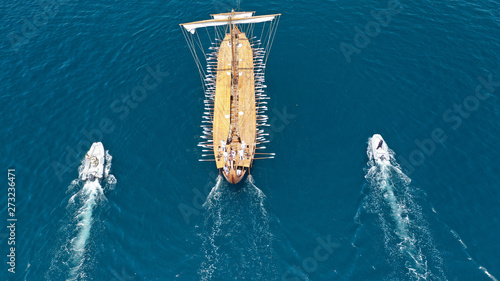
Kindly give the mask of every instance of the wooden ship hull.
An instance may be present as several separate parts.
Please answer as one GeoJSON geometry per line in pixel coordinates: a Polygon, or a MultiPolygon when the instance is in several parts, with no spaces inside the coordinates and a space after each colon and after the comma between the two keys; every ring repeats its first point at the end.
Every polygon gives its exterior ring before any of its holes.
{"type": "MultiPolygon", "coordinates": [[[[205,27],[212,24],[226,26],[225,31],[215,45],[210,47],[212,53],[208,55],[206,72],[202,75],[204,82],[206,97],[205,103],[207,111],[204,117],[207,124],[202,125],[205,136],[201,137],[207,141],[200,144],[203,148],[209,148],[204,152],[213,152],[202,156],[212,156],[217,168],[222,173],[229,183],[235,184],[241,181],[252,165],[257,149],[266,148],[257,146],[265,142],[263,130],[259,130],[258,126],[267,126],[267,117],[263,113],[267,98],[264,93],[264,75],[266,52],[266,48],[260,48],[261,40],[251,42],[247,35],[250,29],[243,33],[238,26],[246,22],[251,23],[268,19],[273,20],[277,15],[252,17],[253,12],[234,12],[229,13],[213,15],[214,19],[210,20],[185,24],[181,25],[190,33],[194,35],[193,28],[205,27]]],[[[272,158],[275,154],[269,153],[266,158],[272,158]]]]}

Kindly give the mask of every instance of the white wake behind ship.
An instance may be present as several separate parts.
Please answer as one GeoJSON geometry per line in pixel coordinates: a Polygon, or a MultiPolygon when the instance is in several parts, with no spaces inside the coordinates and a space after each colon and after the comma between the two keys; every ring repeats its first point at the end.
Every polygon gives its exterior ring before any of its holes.
{"type": "Polygon", "coordinates": [[[371,154],[371,160],[377,165],[386,165],[390,164],[390,157],[387,144],[386,143],[380,134],[374,134],[370,140],[372,153],[371,154]]]}
{"type": "Polygon", "coordinates": [[[92,144],[90,149],[85,156],[84,165],[83,169],[80,174],[81,181],[95,181],[96,179],[100,182],[105,175],[104,174],[105,151],[102,142],[96,142],[92,144]]]}

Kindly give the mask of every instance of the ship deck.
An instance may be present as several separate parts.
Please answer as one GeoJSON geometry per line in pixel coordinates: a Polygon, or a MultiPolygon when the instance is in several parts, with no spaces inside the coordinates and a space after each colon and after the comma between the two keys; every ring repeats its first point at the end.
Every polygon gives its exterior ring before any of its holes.
{"type": "MultiPolygon", "coordinates": [[[[231,38],[230,34],[226,35],[219,48],[218,59],[215,97],[213,117],[213,140],[215,161],[218,169],[223,168],[225,164],[225,160],[220,151],[221,141],[226,141],[229,135],[231,125],[235,127],[240,136],[241,142],[245,141],[246,147],[243,160],[237,154],[235,166],[251,167],[256,143],[256,118],[255,97],[254,76],[253,53],[250,43],[244,33],[239,33],[236,43],[235,55],[238,63],[235,75],[239,75],[237,86],[231,92],[232,82],[231,76],[232,68],[232,52],[230,44],[231,38]]],[[[233,141],[228,147],[232,148],[237,153],[241,148],[241,143],[237,141],[233,141]]]]}

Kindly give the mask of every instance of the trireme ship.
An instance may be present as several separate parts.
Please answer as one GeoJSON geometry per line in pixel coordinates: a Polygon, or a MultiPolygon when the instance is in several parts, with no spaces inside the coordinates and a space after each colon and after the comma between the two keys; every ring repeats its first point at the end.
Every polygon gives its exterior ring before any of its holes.
{"type": "Polygon", "coordinates": [[[274,153],[256,153],[258,149],[265,149],[261,144],[266,143],[264,130],[259,128],[263,126],[269,126],[267,122],[268,118],[265,114],[268,97],[265,94],[264,76],[266,63],[279,20],[280,14],[254,16],[254,12],[232,12],[228,13],[212,14],[213,19],[181,24],[181,28],[200,72],[205,93],[205,111],[202,123],[203,132],[202,141],[199,146],[206,148],[202,150],[211,154],[202,154],[202,157],[214,157],[214,159],[200,159],[200,161],[215,161],[217,167],[229,182],[234,184],[240,182],[252,165],[254,159],[265,159],[274,157],[274,153]],[[204,47],[208,42],[211,44],[208,48],[204,47]],[[256,158],[256,154],[264,155],[256,158]]]}

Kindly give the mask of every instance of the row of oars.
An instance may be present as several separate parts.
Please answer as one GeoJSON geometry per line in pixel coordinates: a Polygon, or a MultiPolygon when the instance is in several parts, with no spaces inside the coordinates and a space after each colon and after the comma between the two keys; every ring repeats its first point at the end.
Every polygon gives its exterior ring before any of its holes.
{"type": "MultiPolygon", "coordinates": [[[[264,130],[259,128],[271,126],[268,123],[268,116],[265,114],[268,109],[266,100],[271,99],[266,94],[264,90],[267,86],[265,84],[265,66],[264,59],[266,54],[265,49],[260,47],[262,41],[258,40],[253,40],[251,44],[253,51],[254,74],[256,109],[256,120],[257,124],[256,141],[257,145],[256,149],[261,150],[267,149],[266,147],[261,145],[269,142],[265,137],[270,135],[264,132],[264,130]]],[[[254,157],[254,159],[274,159],[275,153],[254,152],[261,157],[254,157]]]]}
{"type": "MultiPolygon", "coordinates": [[[[213,111],[215,95],[216,78],[217,62],[217,57],[219,48],[217,43],[213,42],[211,47],[209,47],[210,53],[206,55],[207,65],[207,70],[206,75],[204,79],[205,87],[204,112],[202,118],[203,118],[202,123],[200,126],[203,130],[203,134],[201,137],[202,141],[199,142],[198,146],[202,147],[204,152],[213,151],[213,111]]],[[[213,159],[200,159],[200,161],[216,161],[213,159]]],[[[210,156],[213,154],[202,154],[202,157],[210,156]]]]}
{"type": "MultiPolygon", "coordinates": [[[[265,137],[270,135],[259,127],[268,127],[268,116],[264,113],[268,110],[266,100],[270,99],[265,93],[264,89],[268,86],[264,85],[265,79],[265,66],[264,59],[266,54],[264,48],[260,48],[261,40],[255,40],[250,43],[253,49],[254,74],[255,84],[256,115],[257,127],[256,138],[257,150],[263,150],[267,148],[261,144],[270,142],[265,137]]],[[[205,79],[206,90],[204,103],[205,107],[202,124],[203,134],[201,137],[204,140],[199,143],[199,146],[203,147],[202,152],[210,154],[202,154],[202,157],[212,157],[214,149],[213,140],[213,118],[214,110],[215,90],[218,48],[217,43],[213,43],[214,45],[209,48],[212,52],[207,55],[207,73],[205,79]]],[[[261,157],[254,157],[254,159],[269,159],[274,158],[275,153],[254,152],[261,157]]],[[[215,159],[200,159],[200,161],[215,161],[215,159]]]]}

